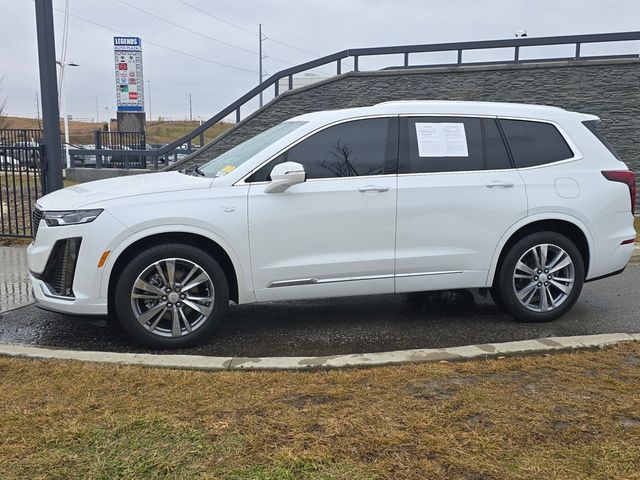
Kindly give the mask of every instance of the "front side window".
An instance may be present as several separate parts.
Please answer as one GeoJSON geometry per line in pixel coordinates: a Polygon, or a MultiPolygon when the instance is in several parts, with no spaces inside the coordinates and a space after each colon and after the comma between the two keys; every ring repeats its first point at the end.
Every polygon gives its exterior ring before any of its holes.
{"type": "Polygon", "coordinates": [[[277,125],[234,147],[203,165],[200,169],[207,177],[212,177],[216,178],[224,175],[232,171],[239,166],[250,159],[261,151],[308,122],[300,121],[288,121],[277,125]]]}
{"type": "Polygon", "coordinates": [[[376,118],[350,121],[326,128],[295,145],[275,159],[255,172],[247,181],[251,182],[270,181],[270,173],[274,166],[280,163],[290,161],[300,163],[304,167],[307,179],[314,179],[376,175],[391,173],[387,167],[390,162],[393,148],[388,148],[390,118],[376,118]]]}
{"type": "Polygon", "coordinates": [[[520,120],[510,120],[500,119],[500,124],[503,130],[516,167],[522,168],[547,164],[572,158],[574,154],[561,134],[555,126],[549,123],[520,120]]]}

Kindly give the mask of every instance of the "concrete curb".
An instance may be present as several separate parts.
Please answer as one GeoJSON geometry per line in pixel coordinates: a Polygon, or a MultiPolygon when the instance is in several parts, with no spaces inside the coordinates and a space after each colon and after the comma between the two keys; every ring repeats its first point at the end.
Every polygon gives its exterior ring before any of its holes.
{"type": "Polygon", "coordinates": [[[623,342],[640,341],[640,334],[612,333],[608,334],[562,337],[552,337],[529,340],[490,344],[473,345],[438,349],[420,349],[374,353],[310,357],[269,357],[259,358],[148,354],[120,353],[67,350],[60,349],[9,344],[0,344],[0,355],[5,356],[42,359],[75,360],[80,361],[165,368],[203,370],[291,370],[375,366],[440,361],[456,361],[500,356],[537,353],[588,348],[596,348],[623,342]]]}

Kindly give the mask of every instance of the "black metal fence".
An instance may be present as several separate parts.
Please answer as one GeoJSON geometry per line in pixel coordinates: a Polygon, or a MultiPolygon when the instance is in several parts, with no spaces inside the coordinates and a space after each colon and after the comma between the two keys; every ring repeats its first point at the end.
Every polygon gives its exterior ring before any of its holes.
{"type": "MultiPolygon", "coordinates": [[[[605,43],[616,44],[640,40],[640,31],[627,32],[547,37],[531,37],[484,41],[445,43],[348,49],[279,71],[255,87],[188,134],[161,148],[143,151],[128,151],[123,155],[132,156],[141,155],[163,162],[170,162],[192,152],[194,139],[199,138],[199,144],[204,145],[204,132],[229,116],[235,114],[236,123],[242,121],[241,109],[268,89],[273,88],[274,98],[280,95],[280,79],[288,79],[288,90],[293,89],[293,76],[298,74],[329,65],[334,65],[336,76],[345,73],[350,70],[356,72],[361,71],[361,58],[391,55],[397,56],[397,61],[392,63],[393,68],[414,68],[427,66],[414,63],[417,54],[441,52],[449,52],[454,54],[454,60],[450,63],[428,66],[457,66],[497,62],[474,62],[465,58],[465,52],[484,50],[493,51],[504,49],[512,49],[513,54],[512,59],[498,62],[516,64],[535,61],[573,61],[610,58],[638,58],[638,52],[631,54],[584,55],[586,46],[605,43]],[[571,46],[572,54],[561,57],[553,57],[541,55],[531,58],[525,59],[525,54],[533,49],[546,46],[571,46]],[[353,68],[347,68],[347,60],[352,64],[353,68]]],[[[113,154],[105,149],[105,152],[87,150],[79,153],[84,155],[113,154]]]]}
{"type": "Polygon", "coordinates": [[[114,153],[106,155],[93,153],[91,154],[83,154],[83,149],[74,148],[70,149],[70,154],[72,166],[76,167],[99,168],[147,168],[147,156],[143,154],[141,155],[128,156],[122,153],[134,150],[139,152],[147,150],[146,137],[145,132],[114,132],[96,131],[94,135],[94,150],[105,150],[120,153],[114,153]]]}
{"type": "Polygon", "coordinates": [[[33,232],[31,213],[37,199],[44,194],[42,169],[44,162],[43,149],[41,145],[42,130],[24,129],[0,129],[0,236],[23,237],[31,237],[33,232]]]}

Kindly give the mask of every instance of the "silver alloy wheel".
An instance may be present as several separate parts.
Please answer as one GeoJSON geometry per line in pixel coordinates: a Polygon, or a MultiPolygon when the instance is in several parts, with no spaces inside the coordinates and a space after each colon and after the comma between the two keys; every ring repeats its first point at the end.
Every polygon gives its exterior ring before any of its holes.
{"type": "Polygon", "coordinates": [[[153,263],[144,269],[134,283],[131,293],[131,306],[138,322],[151,333],[163,337],[178,337],[192,333],[204,324],[213,309],[215,296],[213,282],[205,270],[190,260],[179,258],[166,258],[153,263]]]}
{"type": "Polygon", "coordinates": [[[517,298],[524,307],[535,312],[548,312],[554,310],[564,303],[572,291],[575,280],[575,270],[573,262],[567,252],[557,245],[549,244],[540,244],[531,248],[521,256],[515,267],[513,275],[513,287],[517,298]]]}

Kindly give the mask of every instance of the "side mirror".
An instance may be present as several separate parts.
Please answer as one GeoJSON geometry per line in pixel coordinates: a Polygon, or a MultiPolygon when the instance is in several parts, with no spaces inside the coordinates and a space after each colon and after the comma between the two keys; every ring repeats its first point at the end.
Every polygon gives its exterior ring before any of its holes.
{"type": "Polygon", "coordinates": [[[306,178],[306,174],[304,168],[301,164],[294,162],[285,162],[275,166],[271,172],[271,183],[268,184],[265,189],[265,193],[282,193],[293,185],[305,182],[306,178]]]}

